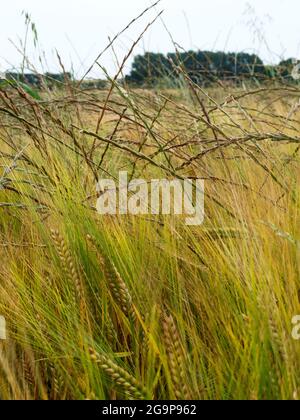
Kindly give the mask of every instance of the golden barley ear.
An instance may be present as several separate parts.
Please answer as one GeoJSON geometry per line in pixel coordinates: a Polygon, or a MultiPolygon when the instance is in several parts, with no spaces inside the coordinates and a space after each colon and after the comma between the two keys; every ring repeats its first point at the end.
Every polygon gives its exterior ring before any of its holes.
{"type": "Polygon", "coordinates": [[[122,368],[120,367],[108,357],[104,355],[97,353],[94,349],[90,348],[90,356],[93,361],[98,364],[119,388],[121,389],[130,397],[143,400],[148,399],[148,394],[146,388],[136,379],[130,374],[122,368]]]}
{"type": "Polygon", "coordinates": [[[187,400],[191,399],[191,395],[188,384],[188,376],[186,354],[185,355],[183,343],[173,318],[172,315],[168,315],[164,314],[162,322],[164,343],[165,343],[166,350],[168,357],[168,364],[176,398],[180,400],[187,400]]]}

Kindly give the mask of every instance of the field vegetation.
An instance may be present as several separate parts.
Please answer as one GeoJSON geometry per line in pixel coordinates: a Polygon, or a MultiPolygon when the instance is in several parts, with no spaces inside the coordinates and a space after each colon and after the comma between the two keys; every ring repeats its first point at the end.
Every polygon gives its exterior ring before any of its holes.
{"type": "Polygon", "coordinates": [[[35,97],[21,82],[0,86],[0,313],[6,317],[8,339],[0,342],[0,399],[298,399],[300,395],[300,343],[292,339],[292,317],[299,314],[300,266],[300,177],[299,164],[300,134],[299,85],[274,80],[262,83],[250,80],[240,83],[218,81],[204,88],[193,80],[181,65],[173,63],[180,75],[180,85],[139,88],[119,80],[129,55],[125,56],[115,77],[108,77],[108,87],[102,90],[82,89],[80,82],[68,79],[51,89],[45,84],[35,97]],[[205,179],[205,223],[201,226],[186,226],[182,217],[162,215],[152,216],[132,215],[100,216],[96,211],[96,182],[102,178],[117,179],[120,170],[126,170],[132,178],[205,179]]]}

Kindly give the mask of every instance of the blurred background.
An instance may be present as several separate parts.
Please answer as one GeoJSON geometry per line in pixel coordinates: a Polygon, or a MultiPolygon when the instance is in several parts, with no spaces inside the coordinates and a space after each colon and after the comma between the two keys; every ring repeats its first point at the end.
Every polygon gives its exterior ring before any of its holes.
{"type": "MultiPolygon", "coordinates": [[[[208,1],[190,0],[161,0],[157,6],[131,26],[114,44],[114,52],[110,49],[101,57],[101,63],[112,76],[118,66],[117,62],[121,60],[146,26],[160,11],[164,10],[162,17],[151,26],[144,36],[142,41],[138,43],[130,60],[126,62],[125,72],[129,72],[134,55],[142,54],[146,51],[167,53],[174,51],[174,41],[184,50],[199,50],[245,52],[258,55],[267,64],[278,64],[282,59],[299,58],[300,52],[299,36],[297,30],[300,5],[298,0],[288,0],[284,2],[280,0],[212,0],[208,1]]],[[[37,71],[49,71],[56,72],[61,70],[57,57],[58,52],[67,70],[72,72],[76,78],[82,77],[98,55],[114,36],[145,9],[155,2],[146,0],[112,0],[108,2],[99,0],[83,0],[42,2],[35,0],[12,0],[5,3],[2,13],[3,17],[0,28],[0,72],[12,71],[20,68],[25,53],[37,71]],[[27,32],[26,13],[30,16],[30,31],[35,32],[35,37],[27,32]]],[[[102,76],[100,68],[94,68],[89,76],[97,78],[102,76]]]]}

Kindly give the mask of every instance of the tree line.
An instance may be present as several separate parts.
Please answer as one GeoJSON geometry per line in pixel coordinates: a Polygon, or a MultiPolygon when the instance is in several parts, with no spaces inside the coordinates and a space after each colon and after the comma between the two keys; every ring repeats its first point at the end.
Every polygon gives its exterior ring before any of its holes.
{"type": "MultiPolygon", "coordinates": [[[[277,65],[265,65],[257,54],[203,51],[187,51],[189,52],[171,53],[165,54],[148,52],[135,56],[129,74],[120,81],[136,86],[155,86],[159,84],[172,87],[177,86],[183,78],[189,79],[195,83],[204,86],[218,81],[239,83],[246,80],[264,81],[269,80],[280,80],[287,83],[294,83],[300,79],[300,65],[298,65],[295,78],[295,71],[297,60],[293,59],[284,60],[277,65]]],[[[61,85],[67,82],[76,82],[71,73],[47,73],[43,74],[15,72],[7,72],[4,79],[9,82],[26,84],[33,87],[40,88],[46,85],[50,88],[61,85]]],[[[99,79],[84,80],[80,86],[84,89],[107,89],[107,80],[99,79]]]]}
{"type": "Polygon", "coordinates": [[[255,54],[241,53],[202,51],[187,51],[189,52],[171,53],[165,54],[147,52],[142,55],[137,55],[134,59],[130,73],[126,78],[126,82],[138,85],[154,85],[161,82],[176,83],[183,77],[188,76],[189,79],[198,84],[205,85],[219,80],[226,81],[242,81],[248,79],[262,80],[279,78],[285,81],[289,82],[293,81],[292,72],[295,65],[295,60],[293,59],[282,61],[277,65],[265,65],[259,56],[255,54]]]}

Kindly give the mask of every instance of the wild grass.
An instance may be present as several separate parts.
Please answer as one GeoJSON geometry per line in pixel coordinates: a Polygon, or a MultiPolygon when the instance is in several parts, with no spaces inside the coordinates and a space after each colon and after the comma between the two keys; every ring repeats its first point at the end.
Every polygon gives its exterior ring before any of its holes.
{"type": "Polygon", "coordinates": [[[300,343],[291,338],[292,316],[299,314],[300,267],[299,118],[299,87],[279,85],[251,87],[218,86],[203,90],[182,73],[182,89],[135,89],[120,84],[117,78],[110,80],[111,86],[107,91],[83,91],[78,84],[40,93],[41,100],[34,99],[19,85],[0,88],[0,314],[6,317],[8,339],[0,342],[0,399],[298,399],[300,391],[300,343]],[[95,209],[97,197],[96,182],[99,178],[117,178],[119,170],[127,170],[132,178],[203,178],[206,183],[205,223],[197,227],[186,226],[183,218],[172,216],[100,216],[95,209]]]}

